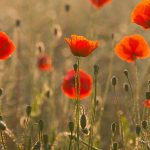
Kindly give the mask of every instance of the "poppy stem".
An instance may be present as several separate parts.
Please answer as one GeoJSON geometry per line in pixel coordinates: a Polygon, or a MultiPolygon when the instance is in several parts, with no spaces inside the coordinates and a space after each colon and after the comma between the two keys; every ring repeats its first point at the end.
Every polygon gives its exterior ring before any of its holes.
{"type": "Polygon", "coordinates": [[[77,73],[75,78],[77,78],[75,80],[76,84],[75,82],[76,92],[76,119],[77,133],[77,149],[80,150],[80,144],[79,146],[80,140],[80,133],[79,124],[80,110],[79,105],[80,107],[80,60],[78,56],[77,61],[77,73]]]}
{"type": "Polygon", "coordinates": [[[94,99],[92,100],[94,100],[92,104],[93,104],[93,106],[92,115],[90,116],[92,116],[91,119],[90,136],[89,134],[89,145],[88,150],[91,148],[92,149],[91,147],[93,146],[93,127],[96,115],[96,107],[97,103],[96,105],[97,101],[96,102],[97,98],[97,74],[99,73],[94,71],[94,99]]]}
{"type": "Polygon", "coordinates": [[[136,75],[135,73],[136,79],[136,100],[137,114],[137,123],[140,123],[140,115],[139,102],[139,86],[138,82],[139,84],[138,73],[137,62],[135,59],[135,71],[136,75]]]}

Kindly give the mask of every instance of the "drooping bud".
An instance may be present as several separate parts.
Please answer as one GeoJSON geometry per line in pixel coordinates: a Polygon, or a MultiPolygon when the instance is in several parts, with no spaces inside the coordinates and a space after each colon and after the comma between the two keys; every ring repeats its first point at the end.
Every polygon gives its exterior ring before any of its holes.
{"type": "Polygon", "coordinates": [[[124,69],[124,73],[127,78],[128,78],[128,70],[126,69],[124,69]]]}
{"type": "Polygon", "coordinates": [[[82,128],[82,132],[85,134],[89,134],[89,132],[88,128],[84,128],[83,130],[82,128]]]}
{"type": "Polygon", "coordinates": [[[113,76],[111,82],[112,80],[112,85],[115,86],[116,86],[117,82],[117,80],[115,76],[113,76]]]}
{"type": "Polygon", "coordinates": [[[128,83],[124,83],[123,87],[126,92],[130,91],[129,90],[129,84],[128,83]]]}
{"type": "Polygon", "coordinates": [[[139,136],[141,132],[141,128],[139,124],[137,124],[136,127],[136,132],[137,136],[139,136]]]}
{"type": "Polygon", "coordinates": [[[32,109],[32,107],[28,105],[26,108],[26,113],[28,117],[30,116],[32,109]]]}
{"type": "Polygon", "coordinates": [[[72,134],[74,130],[74,122],[70,121],[68,124],[68,125],[69,130],[72,134]]]}

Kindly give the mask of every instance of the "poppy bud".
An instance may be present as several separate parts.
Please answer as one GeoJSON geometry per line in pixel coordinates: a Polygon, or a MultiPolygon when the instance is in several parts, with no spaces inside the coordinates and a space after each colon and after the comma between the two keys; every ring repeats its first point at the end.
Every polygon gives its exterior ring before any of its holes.
{"type": "Polygon", "coordinates": [[[6,131],[6,124],[2,121],[0,121],[0,130],[4,131],[5,129],[6,131]]]}
{"type": "Polygon", "coordinates": [[[73,66],[75,73],[77,70],[78,66],[79,65],[75,64],[73,66]]]}
{"type": "Polygon", "coordinates": [[[136,127],[136,133],[139,137],[141,130],[141,128],[139,124],[137,124],[136,127]]]}
{"type": "Polygon", "coordinates": [[[82,131],[84,134],[88,134],[89,132],[90,131],[86,128],[82,129],[82,131]]]}
{"type": "Polygon", "coordinates": [[[0,96],[3,94],[3,90],[4,89],[0,88],[0,96]]]}
{"type": "Polygon", "coordinates": [[[21,23],[20,19],[17,19],[16,22],[16,27],[19,27],[21,23]]]}
{"type": "Polygon", "coordinates": [[[124,73],[127,78],[128,78],[128,70],[126,69],[124,69],[124,73]]]}
{"type": "Polygon", "coordinates": [[[84,114],[83,113],[80,119],[80,124],[82,129],[85,129],[87,122],[86,115],[84,114]]]}
{"type": "Polygon", "coordinates": [[[70,5],[68,4],[67,3],[64,7],[66,12],[69,12],[70,10],[70,5]]]}
{"type": "Polygon", "coordinates": [[[26,108],[26,112],[27,116],[30,116],[32,109],[32,107],[31,106],[27,106],[26,108]]]}
{"type": "Polygon", "coordinates": [[[48,136],[49,135],[45,134],[43,136],[43,141],[46,146],[48,143],[48,136]]]}
{"type": "Polygon", "coordinates": [[[128,92],[129,91],[129,87],[128,83],[124,83],[124,85],[123,86],[125,91],[128,92]]]}
{"type": "Polygon", "coordinates": [[[3,119],[1,115],[0,117],[0,121],[4,120],[3,119]]]}
{"type": "Polygon", "coordinates": [[[99,71],[99,66],[98,65],[94,65],[94,74],[97,75],[99,71]]]}
{"type": "Polygon", "coordinates": [[[114,87],[117,83],[117,80],[115,76],[113,76],[112,79],[112,84],[114,87]]]}
{"type": "Polygon", "coordinates": [[[146,130],[148,126],[148,121],[144,120],[143,120],[141,124],[143,129],[145,129],[146,130]]]}
{"type": "Polygon", "coordinates": [[[146,98],[147,100],[150,99],[150,92],[146,92],[146,98]]]}
{"type": "Polygon", "coordinates": [[[41,143],[38,141],[34,144],[33,149],[34,150],[40,150],[41,147],[41,143]]]}
{"type": "Polygon", "coordinates": [[[119,143],[115,142],[113,144],[113,150],[118,150],[118,144],[119,143]]]}
{"type": "Polygon", "coordinates": [[[114,121],[111,125],[111,130],[113,134],[115,133],[116,129],[116,123],[114,121]]]}
{"type": "Polygon", "coordinates": [[[43,121],[41,120],[40,119],[38,123],[39,129],[39,131],[43,131],[44,125],[43,121]]]}
{"type": "Polygon", "coordinates": [[[74,122],[69,122],[68,125],[69,130],[72,134],[74,130],[74,122]]]}

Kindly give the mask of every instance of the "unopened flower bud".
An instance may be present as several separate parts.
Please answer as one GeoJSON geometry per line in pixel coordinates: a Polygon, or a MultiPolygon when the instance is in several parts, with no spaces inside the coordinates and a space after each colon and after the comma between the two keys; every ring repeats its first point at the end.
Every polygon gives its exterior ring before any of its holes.
{"type": "Polygon", "coordinates": [[[125,91],[128,92],[129,91],[129,87],[128,83],[124,83],[124,85],[123,86],[125,91]]]}
{"type": "Polygon", "coordinates": [[[77,70],[78,66],[79,65],[75,64],[73,66],[75,73],[77,70]]]}
{"type": "Polygon", "coordinates": [[[124,73],[127,78],[128,78],[128,70],[126,69],[124,69],[124,73]]]}
{"type": "Polygon", "coordinates": [[[111,125],[111,130],[113,134],[115,133],[116,129],[116,123],[114,121],[111,125]]]}
{"type": "Polygon", "coordinates": [[[86,127],[87,121],[85,113],[84,115],[83,113],[80,119],[80,124],[82,129],[84,129],[86,127]]]}
{"type": "Polygon", "coordinates": [[[113,76],[112,79],[112,84],[114,87],[117,83],[117,80],[115,76],[113,76]]]}
{"type": "Polygon", "coordinates": [[[118,144],[119,143],[115,142],[113,144],[113,150],[118,150],[118,144]]]}
{"type": "Polygon", "coordinates": [[[139,137],[141,130],[141,128],[139,124],[137,124],[136,127],[136,133],[139,137]]]}
{"type": "Polygon", "coordinates": [[[71,122],[71,120],[68,124],[68,125],[69,130],[72,134],[74,130],[74,122],[71,122]]]}

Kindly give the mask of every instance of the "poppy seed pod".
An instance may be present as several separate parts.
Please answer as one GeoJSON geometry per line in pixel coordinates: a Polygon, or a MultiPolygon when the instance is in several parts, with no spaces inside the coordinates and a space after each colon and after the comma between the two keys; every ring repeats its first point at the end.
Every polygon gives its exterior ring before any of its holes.
{"type": "Polygon", "coordinates": [[[129,90],[129,86],[128,83],[124,83],[123,87],[126,92],[130,91],[129,90]]]}
{"type": "Polygon", "coordinates": [[[118,150],[118,144],[119,143],[115,142],[113,144],[113,150],[118,150]]]}
{"type": "Polygon", "coordinates": [[[99,66],[98,65],[94,65],[94,74],[97,75],[99,71],[99,66]]]}
{"type": "Polygon", "coordinates": [[[85,129],[87,122],[86,115],[84,114],[83,113],[80,119],[80,124],[82,129],[85,129]]]}
{"type": "Polygon", "coordinates": [[[117,80],[115,76],[113,76],[111,82],[112,80],[112,84],[114,87],[117,83],[117,80]]]}
{"type": "Polygon", "coordinates": [[[128,70],[126,69],[124,69],[124,73],[127,78],[128,78],[128,70]]]}
{"type": "Polygon", "coordinates": [[[72,134],[74,130],[74,122],[71,122],[71,120],[68,124],[68,125],[69,130],[72,134]]]}
{"type": "Polygon", "coordinates": [[[139,124],[137,124],[136,127],[136,132],[137,136],[139,136],[141,132],[141,128],[139,124]]]}
{"type": "Polygon", "coordinates": [[[77,70],[78,66],[79,65],[75,64],[73,66],[75,73],[77,70]]]}
{"type": "Polygon", "coordinates": [[[30,116],[32,109],[32,107],[28,105],[26,108],[26,112],[27,116],[30,116]]]}
{"type": "Polygon", "coordinates": [[[5,123],[2,121],[0,121],[0,130],[4,131],[5,129],[6,131],[6,127],[7,128],[5,123]]]}
{"type": "Polygon", "coordinates": [[[114,121],[111,125],[111,130],[113,134],[116,132],[116,123],[114,121]]]}
{"type": "Polygon", "coordinates": [[[146,92],[146,98],[147,100],[150,99],[150,92],[146,92]]]}
{"type": "Polygon", "coordinates": [[[43,131],[44,125],[43,120],[39,120],[38,124],[39,128],[39,131],[43,131]]]}
{"type": "Polygon", "coordinates": [[[144,120],[143,120],[141,124],[143,129],[145,129],[146,130],[148,126],[148,121],[144,120]]]}

